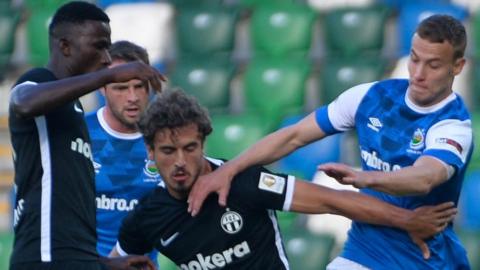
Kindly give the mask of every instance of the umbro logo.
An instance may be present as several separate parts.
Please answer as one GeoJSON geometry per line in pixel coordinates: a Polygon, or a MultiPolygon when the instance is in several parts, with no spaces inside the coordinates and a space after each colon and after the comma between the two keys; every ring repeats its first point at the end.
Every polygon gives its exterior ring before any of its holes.
{"type": "Polygon", "coordinates": [[[171,243],[178,237],[179,233],[180,232],[177,232],[175,233],[165,240],[162,238],[161,237],[160,242],[163,247],[167,247],[171,243]]]}
{"type": "Polygon", "coordinates": [[[374,117],[369,117],[369,121],[370,121],[367,125],[368,127],[377,132],[379,132],[379,129],[383,127],[383,125],[379,119],[374,117]]]}

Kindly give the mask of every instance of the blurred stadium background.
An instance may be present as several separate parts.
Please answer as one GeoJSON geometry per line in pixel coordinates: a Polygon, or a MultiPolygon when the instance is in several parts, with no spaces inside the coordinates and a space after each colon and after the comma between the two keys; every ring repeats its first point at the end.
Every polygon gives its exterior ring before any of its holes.
{"type": "MultiPolygon", "coordinates": [[[[412,33],[420,20],[434,13],[447,13],[463,21],[468,30],[467,65],[461,76],[457,77],[454,88],[465,100],[473,114],[473,127],[480,134],[480,0],[474,0],[198,0],[144,1],[124,0],[91,0],[104,9],[111,18],[112,41],[126,39],[144,46],[149,52],[152,63],[169,77],[169,87],[179,86],[199,99],[201,103],[210,109],[215,130],[207,142],[207,153],[213,157],[231,158],[267,133],[295,122],[320,105],[327,103],[348,87],[361,83],[392,77],[407,77],[406,64],[412,33]]],[[[13,168],[8,130],[8,100],[10,88],[21,73],[32,66],[45,65],[48,55],[47,25],[56,8],[68,0],[0,0],[0,269],[7,269],[12,239],[13,168]]],[[[313,216],[279,212],[279,217],[293,269],[323,269],[328,261],[341,249],[350,222],[346,219],[330,215],[313,216]]],[[[349,133],[335,136],[300,149],[270,167],[274,169],[294,174],[309,180],[337,188],[343,188],[324,175],[315,171],[317,164],[329,161],[338,161],[357,166],[359,163],[355,135],[349,133]]],[[[460,209],[455,226],[469,252],[472,269],[480,269],[480,150],[475,150],[460,201],[460,209]]],[[[104,104],[99,93],[93,93],[81,99],[88,112],[104,104]]],[[[176,269],[169,261],[161,257],[161,269],[176,269]]],[[[479,135],[475,137],[476,146],[480,145],[479,135]]]]}

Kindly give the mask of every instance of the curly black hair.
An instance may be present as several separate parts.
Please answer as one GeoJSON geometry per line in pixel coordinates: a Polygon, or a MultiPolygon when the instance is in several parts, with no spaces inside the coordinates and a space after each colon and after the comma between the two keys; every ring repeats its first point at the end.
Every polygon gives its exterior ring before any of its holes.
{"type": "Polygon", "coordinates": [[[196,124],[201,137],[202,141],[212,132],[211,120],[206,109],[200,105],[194,97],[186,94],[180,89],[166,90],[157,96],[149,105],[142,115],[138,124],[139,128],[143,135],[146,144],[152,148],[154,147],[153,143],[156,132],[165,129],[177,129],[192,124],[196,124]]]}

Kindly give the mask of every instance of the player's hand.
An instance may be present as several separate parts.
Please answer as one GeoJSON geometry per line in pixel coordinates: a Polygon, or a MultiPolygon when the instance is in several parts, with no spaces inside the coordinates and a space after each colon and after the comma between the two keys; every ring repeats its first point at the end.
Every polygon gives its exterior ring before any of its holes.
{"type": "Polygon", "coordinates": [[[202,206],[205,199],[210,193],[215,192],[218,194],[218,203],[222,206],[226,206],[227,199],[230,188],[231,183],[233,176],[225,167],[221,166],[214,171],[210,173],[200,176],[194,184],[189,194],[188,203],[189,204],[188,211],[192,216],[196,216],[199,212],[202,206]]]}
{"type": "Polygon", "coordinates": [[[339,163],[324,163],[326,164],[318,165],[317,169],[326,172],[324,173],[336,180],[341,184],[346,185],[351,185],[359,189],[367,187],[368,181],[368,175],[362,171],[358,171],[347,165],[339,163]]]}
{"type": "Polygon", "coordinates": [[[153,67],[144,63],[140,61],[136,61],[116,66],[112,68],[108,69],[111,73],[111,82],[123,82],[128,81],[132,79],[138,79],[145,82],[149,82],[151,88],[157,92],[161,92],[162,88],[162,81],[166,81],[166,77],[153,67]]]}
{"type": "Polygon", "coordinates": [[[413,210],[407,220],[407,230],[414,243],[420,248],[425,259],[430,258],[430,252],[428,246],[424,240],[430,238],[436,234],[444,230],[454,218],[458,208],[455,208],[453,202],[447,202],[434,206],[423,206],[413,210]]]}
{"type": "Polygon", "coordinates": [[[151,260],[146,256],[132,255],[128,255],[128,256],[108,258],[103,256],[100,261],[105,265],[107,269],[112,270],[155,270],[157,269],[151,260]]]}

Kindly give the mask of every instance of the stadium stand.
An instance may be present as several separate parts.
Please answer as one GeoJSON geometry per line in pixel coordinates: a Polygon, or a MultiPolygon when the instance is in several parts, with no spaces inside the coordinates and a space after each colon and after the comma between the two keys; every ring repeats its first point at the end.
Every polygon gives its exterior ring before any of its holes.
{"type": "Polygon", "coordinates": [[[9,265],[10,255],[12,251],[13,241],[13,233],[9,232],[0,232],[0,269],[9,269],[9,265]]]}
{"type": "Polygon", "coordinates": [[[332,252],[335,242],[334,236],[327,234],[316,234],[304,229],[299,229],[283,232],[282,232],[284,240],[286,252],[287,252],[291,269],[313,270],[316,269],[325,269],[327,264],[331,259],[332,252]]]}
{"type": "Polygon", "coordinates": [[[28,57],[30,66],[44,66],[48,60],[49,53],[48,48],[48,24],[52,17],[55,10],[56,9],[49,6],[41,7],[37,7],[33,6],[29,12],[29,16],[27,20],[27,46],[29,50],[29,55],[28,57]]]}
{"type": "Polygon", "coordinates": [[[170,81],[173,86],[177,86],[183,89],[188,93],[196,97],[200,103],[211,110],[220,109],[227,111],[230,103],[230,84],[235,71],[235,66],[227,59],[222,58],[218,59],[213,57],[206,61],[202,59],[184,57],[177,61],[173,70],[170,74],[170,81]]]}
{"type": "Polygon", "coordinates": [[[316,17],[315,12],[306,6],[295,4],[278,4],[274,5],[262,5],[253,10],[250,22],[250,36],[254,57],[260,57],[281,58],[299,56],[305,57],[308,53],[310,49],[312,41],[312,27],[316,17]]]}
{"type": "MultiPolygon", "coordinates": [[[[449,13],[470,25],[467,69],[455,81],[453,88],[458,91],[472,110],[476,146],[480,145],[479,124],[480,94],[474,90],[480,86],[480,0],[221,0],[96,0],[105,9],[112,19],[112,40],[127,39],[146,47],[154,64],[162,71],[167,71],[171,86],[179,86],[200,99],[201,103],[211,109],[214,131],[206,143],[206,153],[212,157],[231,158],[255,142],[273,128],[282,127],[297,119],[305,110],[307,101],[313,104],[312,108],[330,101],[344,90],[359,83],[377,80],[383,77],[407,77],[407,57],[411,36],[419,20],[433,13],[449,13]],[[320,100],[307,100],[310,80],[314,81],[314,90],[320,100]],[[240,105],[239,114],[231,114],[232,103],[240,105]],[[395,60],[393,72],[389,72],[390,60],[395,60]],[[238,89],[232,89],[232,82],[240,83],[238,89]],[[394,31],[385,28],[391,24],[394,31]],[[234,58],[240,53],[242,58],[234,58]]],[[[32,0],[14,1],[0,0],[0,77],[16,77],[16,68],[25,69],[33,65],[44,65],[48,55],[47,24],[55,9],[68,0],[32,0]],[[20,8],[14,11],[3,9],[3,3],[20,3],[20,8]],[[18,67],[3,69],[13,59],[18,67]]],[[[344,241],[350,220],[332,215],[306,216],[306,227],[298,228],[299,216],[279,211],[278,215],[292,269],[324,269],[327,262],[344,241]]],[[[480,269],[479,191],[480,151],[475,149],[460,200],[459,216],[455,224],[461,240],[465,244],[473,269],[480,269]]],[[[349,139],[334,137],[301,149],[275,164],[279,170],[295,174],[328,186],[337,183],[316,171],[316,163],[339,160],[345,161],[344,148],[356,149],[349,139]]],[[[6,199],[12,189],[13,173],[7,123],[7,106],[0,109],[0,236],[0,269],[7,269],[12,240],[11,225],[11,207],[6,199]]],[[[8,100],[8,93],[13,82],[0,85],[0,100],[8,100]]],[[[177,269],[167,258],[160,258],[161,270],[177,269]]]]}
{"type": "Polygon", "coordinates": [[[236,114],[215,114],[211,115],[213,130],[212,134],[207,139],[205,149],[206,155],[217,158],[230,159],[232,158],[261,138],[266,135],[267,131],[263,122],[256,114],[246,112],[248,113],[236,114]]]}
{"type": "Polygon", "coordinates": [[[307,60],[286,58],[284,59],[259,59],[255,58],[247,65],[243,80],[243,86],[245,98],[245,106],[259,113],[263,119],[264,125],[268,126],[270,130],[277,127],[282,119],[287,115],[301,112],[303,109],[306,88],[306,81],[310,74],[310,64],[307,60]]]}
{"type": "Polygon", "coordinates": [[[378,1],[372,0],[308,0],[308,5],[318,11],[325,14],[339,8],[352,7],[363,7],[372,5],[376,3],[378,1]]]}
{"type": "Polygon", "coordinates": [[[144,3],[148,3],[159,2],[156,0],[97,0],[96,3],[98,6],[103,8],[104,9],[111,5],[118,4],[131,4],[144,3]]]}
{"type": "Polygon", "coordinates": [[[374,5],[373,6],[342,8],[335,9],[324,15],[323,22],[325,37],[325,43],[328,56],[336,55],[353,58],[354,57],[377,56],[381,53],[384,45],[385,27],[390,12],[385,5],[374,5]]]}
{"type": "Polygon", "coordinates": [[[234,46],[235,29],[238,18],[238,14],[237,10],[216,6],[191,6],[178,10],[176,18],[177,54],[181,57],[197,57],[209,58],[213,56],[229,58],[234,46]]]}
{"type": "Polygon", "coordinates": [[[20,12],[18,9],[12,8],[8,2],[0,2],[0,81],[7,70],[11,57],[13,53],[15,45],[15,36],[16,32],[20,19],[20,12]]]}
{"type": "Polygon", "coordinates": [[[351,87],[363,83],[372,82],[381,79],[384,75],[387,64],[386,60],[380,57],[361,57],[363,56],[349,58],[345,57],[332,57],[325,59],[318,77],[319,81],[319,91],[321,98],[323,104],[327,104],[335,99],[341,93],[351,87]]]}
{"type": "Polygon", "coordinates": [[[431,15],[441,13],[450,15],[464,22],[468,17],[468,12],[464,7],[440,1],[408,1],[411,3],[402,4],[398,17],[398,27],[397,25],[398,35],[397,40],[399,49],[398,52],[398,58],[409,54],[410,52],[411,39],[416,27],[420,21],[431,15]]]}
{"type": "Polygon", "coordinates": [[[145,2],[133,3],[111,4],[104,10],[110,18],[110,24],[112,33],[111,36],[112,42],[120,40],[129,40],[143,47],[148,51],[151,64],[157,66],[163,66],[169,55],[169,49],[171,45],[173,34],[171,29],[174,17],[174,9],[171,4],[164,2],[150,2],[145,2]]]}

